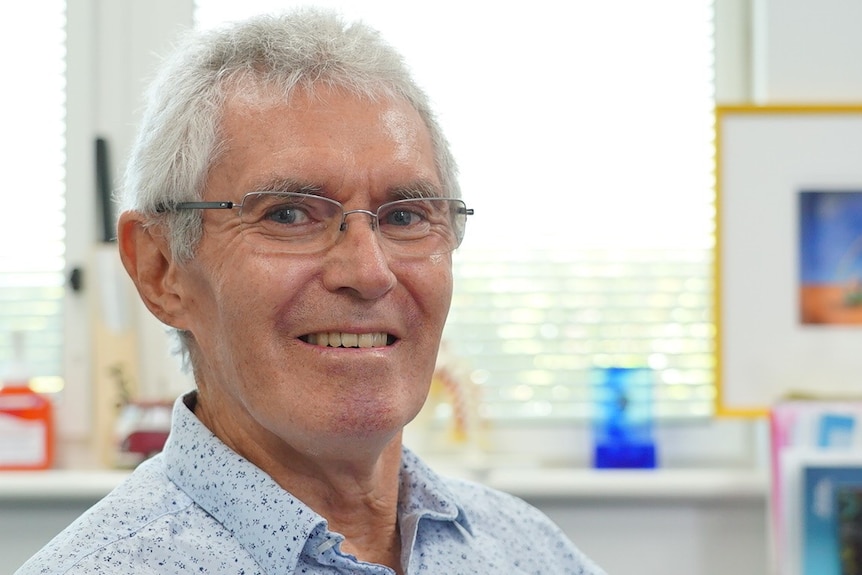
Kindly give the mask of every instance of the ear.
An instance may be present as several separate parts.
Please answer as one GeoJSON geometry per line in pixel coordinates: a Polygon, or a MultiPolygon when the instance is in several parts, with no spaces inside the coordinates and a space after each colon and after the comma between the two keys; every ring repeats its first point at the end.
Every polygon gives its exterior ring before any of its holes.
{"type": "Polygon", "coordinates": [[[121,260],[127,272],[134,283],[141,298],[146,306],[162,323],[182,329],[183,303],[177,277],[177,264],[174,260],[162,226],[158,224],[145,223],[143,215],[134,211],[128,211],[121,214],[118,223],[118,241],[121,260]]]}

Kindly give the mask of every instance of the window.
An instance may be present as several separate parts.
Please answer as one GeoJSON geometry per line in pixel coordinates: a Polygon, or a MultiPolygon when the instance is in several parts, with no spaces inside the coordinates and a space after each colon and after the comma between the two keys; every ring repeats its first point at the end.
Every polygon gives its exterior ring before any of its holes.
{"type": "Polygon", "coordinates": [[[4,90],[4,104],[0,109],[0,140],[6,167],[4,171],[4,209],[0,210],[0,366],[11,361],[13,333],[22,332],[26,343],[24,357],[42,391],[58,391],[62,386],[65,252],[65,1],[47,0],[39,3],[17,2],[3,5],[0,21],[0,65],[10,83],[4,90]]]}
{"type": "MultiPolygon", "coordinates": [[[[579,418],[590,414],[589,376],[594,367],[627,366],[653,368],[656,377],[655,410],[660,418],[695,418],[712,415],[715,402],[713,292],[714,207],[712,170],[713,138],[712,2],[684,0],[561,3],[549,0],[488,5],[459,2],[423,4],[371,0],[316,3],[339,8],[348,18],[362,18],[379,29],[404,55],[431,96],[460,164],[463,195],[477,213],[455,258],[456,289],[444,338],[449,352],[467,368],[481,391],[483,416],[494,419],[579,418]]],[[[195,19],[202,28],[258,12],[283,9],[288,2],[197,0],[195,19]]]]}

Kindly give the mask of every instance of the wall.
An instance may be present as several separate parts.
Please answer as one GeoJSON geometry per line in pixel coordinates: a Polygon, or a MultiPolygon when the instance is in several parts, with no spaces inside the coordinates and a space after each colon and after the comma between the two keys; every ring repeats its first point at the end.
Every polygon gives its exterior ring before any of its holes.
{"type": "Polygon", "coordinates": [[[857,31],[862,20],[862,4],[854,0],[753,0],[753,22],[756,32],[752,46],[753,90],[757,103],[858,103],[862,100],[862,38],[857,31]]]}
{"type": "Polygon", "coordinates": [[[650,499],[617,501],[593,501],[553,499],[535,500],[533,502],[559,524],[576,544],[611,575],[763,575],[767,573],[768,550],[765,545],[766,511],[764,500],[681,501],[665,502],[650,499]]]}

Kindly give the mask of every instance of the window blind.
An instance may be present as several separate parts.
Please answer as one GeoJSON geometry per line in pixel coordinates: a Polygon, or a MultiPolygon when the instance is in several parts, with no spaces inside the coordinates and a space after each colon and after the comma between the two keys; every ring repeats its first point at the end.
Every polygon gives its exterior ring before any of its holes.
{"type": "Polygon", "coordinates": [[[65,237],[65,2],[61,0],[47,0],[39,2],[6,2],[0,10],[0,67],[8,81],[0,110],[0,145],[3,151],[4,175],[3,208],[0,212],[0,367],[11,361],[13,333],[22,331],[26,343],[25,358],[34,376],[46,376],[54,381],[63,374],[63,312],[65,237]]]}
{"type": "Polygon", "coordinates": [[[596,367],[647,367],[655,370],[654,415],[665,418],[686,418],[712,415],[714,402],[713,357],[714,329],[709,311],[712,302],[711,253],[703,249],[631,249],[533,249],[517,251],[493,249],[465,250],[455,258],[456,289],[445,338],[481,389],[481,414],[492,419],[550,418],[568,420],[591,417],[593,406],[592,378],[596,367]]]}
{"type": "MultiPolygon", "coordinates": [[[[443,340],[448,353],[479,388],[482,416],[498,420],[587,418],[591,412],[590,373],[601,367],[648,367],[654,371],[654,411],[658,418],[697,418],[712,415],[715,396],[713,292],[714,225],[713,158],[713,9],[710,0],[678,0],[601,2],[534,0],[530,2],[487,3],[441,2],[422,4],[372,0],[344,2],[319,0],[316,4],[339,8],[347,17],[367,20],[400,49],[431,96],[460,165],[464,198],[477,214],[469,220],[466,239],[454,257],[455,293],[443,340]]],[[[197,0],[195,20],[202,27],[264,11],[284,9],[291,2],[197,0]]]]}

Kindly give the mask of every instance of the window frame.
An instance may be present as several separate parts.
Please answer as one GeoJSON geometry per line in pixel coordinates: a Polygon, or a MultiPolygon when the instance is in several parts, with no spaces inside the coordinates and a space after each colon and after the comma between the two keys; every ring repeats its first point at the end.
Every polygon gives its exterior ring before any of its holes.
{"type": "MultiPolygon", "coordinates": [[[[96,409],[96,383],[101,375],[96,373],[95,324],[99,319],[99,274],[96,252],[99,247],[95,166],[95,139],[102,136],[109,144],[110,173],[115,187],[119,185],[124,159],[128,154],[138,121],[145,82],[151,76],[160,55],[165,53],[181,28],[192,25],[193,0],[154,0],[150,2],[100,2],[96,0],[75,0],[67,3],[66,188],[66,278],[77,268],[82,271],[83,287],[79,292],[67,288],[64,300],[64,390],[57,407],[58,430],[64,441],[87,441],[94,433],[93,421],[96,409]]],[[[155,329],[140,304],[135,303],[131,311],[138,357],[151,356],[155,329]]],[[[141,393],[155,396],[159,391],[143,387],[141,393]]],[[[159,379],[150,375],[136,374],[139,380],[159,379]]],[[[120,290],[129,290],[129,285],[119,285],[120,290]]]]}

